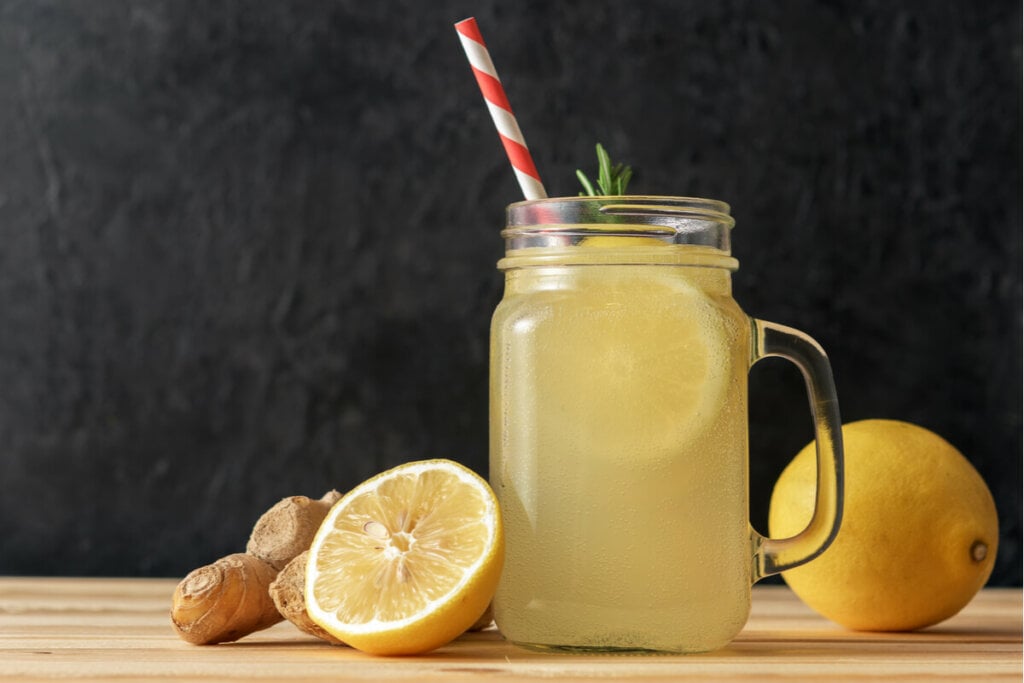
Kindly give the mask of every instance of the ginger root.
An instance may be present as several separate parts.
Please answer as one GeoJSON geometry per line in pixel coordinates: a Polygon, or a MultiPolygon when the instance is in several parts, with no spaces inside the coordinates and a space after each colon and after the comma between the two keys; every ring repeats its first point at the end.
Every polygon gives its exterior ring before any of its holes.
{"type": "Polygon", "coordinates": [[[246,552],[265,561],[279,571],[301,552],[308,550],[317,531],[330,509],[342,496],[336,491],[332,490],[318,500],[313,500],[304,496],[293,496],[281,500],[260,517],[254,526],[246,548],[246,552]]]}
{"type": "Polygon", "coordinates": [[[269,588],[270,595],[280,614],[303,632],[335,644],[344,644],[318,625],[307,615],[305,599],[305,583],[306,569],[309,552],[307,549],[295,557],[283,568],[269,588]]]}
{"type": "Polygon", "coordinates": [[[298,554],[308,549],[320,525],[332,506],[342,496],[336,491],[330,491],[317,501],[297,495],[280,501],[260,517],[254,527],[245,553],[235,553],[189,573],[176,588],[172,599],[171,618],[173,626],[181,638],[193,644],[209,644],[233,641],[279,622],[283,618],[270,595],[269,588],[281,569],[298,554]]]}
{"type": "Polygon", "coordinates": [[[277,572],[268,564],[248,554],[235,553],[189,573],[177,587],[173,596],[172,623],[181,638],[193,644],[210,644],[235,640],[255,631],[266,628],[280,621],[281,617],[268,593],[268,589],[277,572]]]}

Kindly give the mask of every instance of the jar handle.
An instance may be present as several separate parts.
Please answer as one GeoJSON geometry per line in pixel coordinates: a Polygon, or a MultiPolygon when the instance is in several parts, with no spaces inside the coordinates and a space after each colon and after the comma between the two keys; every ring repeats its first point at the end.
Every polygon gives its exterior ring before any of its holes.
{"type": "Polygon", "coordinates": [[[753,552],[752,582],[798,566],[815,558],[830,545],[839,530],[843,509],[843,453],[841,423],[836,393],[829,361],[822,347],[809,336],[795,329],[756,319],[752,321],[752,364],[765,357],[782,357],[797,365],[804,376],[814,423],[817,458],[817,491],[812,519],[806,528],[795,536],[783,539],[768,538],[751,529],[753,552]]]}

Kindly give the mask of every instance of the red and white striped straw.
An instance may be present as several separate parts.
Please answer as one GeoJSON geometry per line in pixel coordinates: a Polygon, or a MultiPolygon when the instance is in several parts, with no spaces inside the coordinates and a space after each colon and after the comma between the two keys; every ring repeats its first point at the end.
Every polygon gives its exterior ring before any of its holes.
{"type": "Polygon", "coordinates": [[[507,154],[524,195],[529,200],[542,199],[548,197],[538,173],[493,64],[475,19],[471,17],[455,24],[459,37],[507,154]]]}

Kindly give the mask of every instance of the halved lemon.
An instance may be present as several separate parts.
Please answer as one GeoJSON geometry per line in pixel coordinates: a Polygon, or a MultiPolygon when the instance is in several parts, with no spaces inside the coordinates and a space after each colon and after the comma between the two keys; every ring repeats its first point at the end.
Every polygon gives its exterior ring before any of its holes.
{"type": "Polygon", "coordinates": [[[317,533],[310,550],[306,579],[306,606],[310,617],[325,630],[349,645],[369,653],[391,655],[418,654],[443,646],[470,628],[485,611],[497,587],[504,557],[504,539],[498,502],[486,481],[464,466],[449,460],[440,459],[407,463],[373,477],[349,492],[333,507],[317,533]]]}

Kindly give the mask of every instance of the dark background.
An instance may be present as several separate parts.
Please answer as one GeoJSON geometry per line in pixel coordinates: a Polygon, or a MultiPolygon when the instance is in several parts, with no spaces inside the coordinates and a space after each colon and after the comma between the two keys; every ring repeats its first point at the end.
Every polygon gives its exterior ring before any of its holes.
{"type": "MultiPolygon", "coordinates": [[[[450,457],[486,473],[488,316],[500,297],[503,207],[520,195],[451,24],[476,15],[550,193],[576,194],[574,168],[593,169],[596,140],[637,169],[633,192],[710,196],[728,201],[737,219],[735,296],[749,313],[807,330],[830,351],[845,421],[874,417],[908,420],[935,430],[961,449],[990,483],[999,509],[1003,540],[992,583],[1021,585],[1021,152],[1021,7],[1013,2],[762,2],[332,1],[1,1],[0,14],[0,574],[177,575],[242,547],[254,518],[281,496],[346,488],[393,464],[430,457],[450,457]]],[[[752,517],[762,531],[773,479],[812,434],[800,375],[782,361],[769,361],[752,372],[752,517]]]]}

